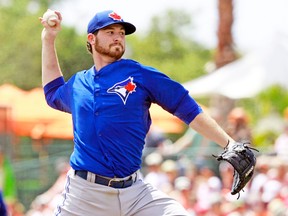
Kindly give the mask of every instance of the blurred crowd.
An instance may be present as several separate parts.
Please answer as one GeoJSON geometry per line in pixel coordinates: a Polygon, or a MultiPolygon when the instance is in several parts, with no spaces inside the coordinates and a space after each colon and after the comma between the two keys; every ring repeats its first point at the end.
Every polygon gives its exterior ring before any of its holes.
{"type": "MultiPolygon", "coordinates": [[[[254,175],[252,179],[239,194],[231,195],[234,173],[234,168],[227,162],[218,163],[212,155],[224,151],[218,145],[202,137],[194,131],[190,129],[181,137],[173,143],[168,142],[163,137],[154,150],[150,151],[145,158],[145,165],[144,180],[151,183],[156,187],[178,200],[189,212],[193,216],[288,216],[288,123],[284,122],[282,133],[277,138],[274,144],[269,152],[255,152],[257,159],[254,175]],[[188,154],[190,148],[194,154],[188,154]],[[177,155],[176,159],[171,156],[177,155]]],[[[249,127],[249,119],[244,109],[240,107],[235,107],[227,116],[227,124],[225,128],[229,135],[237,141],[250,141],[252,137],[251,129],[249,127]]],[[[216,111],[210,114],[217,121],[219,116],[216,111]]]]}
{"type": "Polygon", "coordinates": [[[196,165],[189,158],[177,160],[164,159],[162,155],[156,152],[148,154],[145,161],[147,165],[147,172],[144,177],[145,181],[149,182],[153,185],[176,199],[190,212],[191,216],[270,216],[288,216],[288,161],[281,157],[276,155],[262,155],[257,157],[257,165],[253,178],[239,195],[230,195],[233,181],[233,174],[234,170],[230,164],[226,162],[221,162],[218,167],[219,169],[219,175],[217,175],[211,166],[205,165],[204,161],[202,165],[196,165]]]}
{"type": "MultiPolygon", "coordinates": [[[[283,126],[283,131],[277,138],[270,152],[255,152],[257,159],[254,175],[252,179],[239,194],[231,195],[231,190],[233,182],[233,176],[234,168],[227,162],[218,162],[211,154],[217,155],[224,150],[215,143],[206,139],[189,128],[180,138],[173,142],[165,136],[166,135],[156,128],[151,128],[146,140],[146,146],[144,150],[142,176],[143,180],[150,183],[177,200],[187,209],[191,216],[288,216],[288,122],[283,126]]],[[[7,208],[11,216],[45,216],[52,215],[65,184],[66,174],[70,167],[67,161],[58,162],[57,170],[59,177],[49,189],[36,197],[31,203],[30,209],[19,211],[13,210],[14,207],[0,202],[0,210],[7,208]]],[[[237,141],[251,140],[252,135],[249,126],[249,120],[244,110],[239,107],[235,107],[227,116],[227,124],[225,128],[228,133],[237,141]]],[[[217,122],[218,113],[213,111],[211,115],[217,122]]],[[[6,216],[1,211],[0,215],[6,216]]]]}

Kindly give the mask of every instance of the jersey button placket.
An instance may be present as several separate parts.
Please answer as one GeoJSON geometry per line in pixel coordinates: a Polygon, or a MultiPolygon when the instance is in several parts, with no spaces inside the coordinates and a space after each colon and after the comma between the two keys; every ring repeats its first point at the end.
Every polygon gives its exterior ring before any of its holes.
{"type": "Polygon", "coordinates": [[[99,116],[99,104],[97,104],[97,101],[96,103],[98,97],[100,96],[100,87],[99,80],[100,76],[98,75],[96,75],[94,81],[95,82],[94,87],[94,112],[95,116],[99,116]]]}

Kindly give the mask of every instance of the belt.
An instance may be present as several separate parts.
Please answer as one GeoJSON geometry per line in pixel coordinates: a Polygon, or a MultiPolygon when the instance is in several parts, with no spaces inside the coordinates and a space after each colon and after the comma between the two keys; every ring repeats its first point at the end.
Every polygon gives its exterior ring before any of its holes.
{"type": "Polygon", "coordinates": [[[129,187],[136,181],[137,177],[137,172],[133,173],[132,175],[122,179],[120,178],[110,178],[102,176],[92,173],[88,171],[82,170],[75,170],[75,175],[76,175],[90,182],[96,183],[102,185],[111,187],[116,188],[125,188],[129,187]]]}

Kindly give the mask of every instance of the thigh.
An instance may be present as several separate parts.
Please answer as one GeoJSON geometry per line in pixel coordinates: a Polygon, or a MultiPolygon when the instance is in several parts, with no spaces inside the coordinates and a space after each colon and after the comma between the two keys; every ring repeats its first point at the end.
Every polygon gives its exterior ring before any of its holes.
{"type": "Polygon", "coordinates": [[[138,183],[134,185],[128,190],[121,192],[120,190],[120,199],[122,210],[125,210],[124,215],[135,216],[188,216],[189,214],[180,203],[170,197],[164,193],[158,190],[149,184],[145,183],[142,181],[138,181],[138,183]],[[125,208],[122,207],[125,206],[125,208]]]}
{"type": "Polygon", "coordinates": [[[64,192],[63,192],[61,201],[59,203],[55,212],[55,216],[72,216],[95,215],[100,216],[115,215],[116,211],[120,212],[120,209],[118,195],[118,190],[108,187],[89,182],[79,177],[74,174],[74,170],[70,170],[67,176],[67,180],[64,192]]]}

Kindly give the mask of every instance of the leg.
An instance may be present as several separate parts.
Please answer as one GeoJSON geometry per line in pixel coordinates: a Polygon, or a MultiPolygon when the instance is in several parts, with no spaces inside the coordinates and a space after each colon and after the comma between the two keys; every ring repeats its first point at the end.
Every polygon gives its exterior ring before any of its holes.
{"type": "Polygon", "coordinates": [[[178,216],[188,216],[189,214],[184,208],[183,206],[179,204],[179,203],[162,192],[156,189],[149,184],[144,183],[143,181],[139,180],[137,183],[126,190],[120,190],[120,197],[121,207],[123,215],[136,216],[178,216]]]}
{"type": "Polygon", "coordinates": [[[120,212],[118,194],[118,190],[110,187],[104,186],[89,182],[79,177],[74,175],[74,170],[71,169],[67,176],[67,181],[64,192],[62,196],[63,198],[58,205],[57,209],[55,211],[55,216],[73,216],[94,215],[101,216],[114,215],[120,212]]]}

